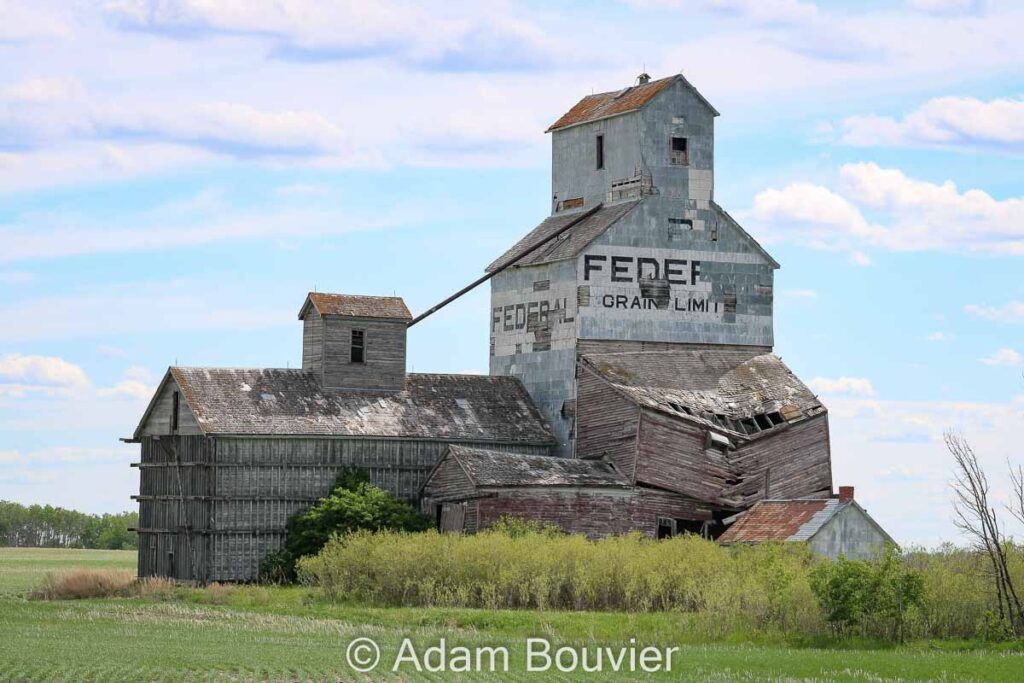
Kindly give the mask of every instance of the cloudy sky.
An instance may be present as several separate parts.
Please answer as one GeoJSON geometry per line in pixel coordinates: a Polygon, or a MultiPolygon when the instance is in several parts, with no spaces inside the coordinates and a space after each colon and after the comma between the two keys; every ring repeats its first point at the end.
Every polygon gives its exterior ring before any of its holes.
{"type": "MultiPolygon", "coordinates": [[[[657,78],[682,71],[723,114],[717,121],[716,198],[783,263],[776,281],[776,350],[831,408],[835,483],[856,485],[859,499],[901,542],[929,544],[954,539],[943,429],[960,428],[983,455],[998,496],[1006,495],[1005,461],[1024,462],[1024,80],[1024,8],[995,0],[920,0],[837,3],[802,0],[638,0],[548,3],[279,0],[126,0],[60,2],[0,0],[0,498],[102,511],[127,509],[137,486],[136,447],[122,445],[168,364],[295,367],[301,363],[298,309],[307,290],[402,295],[417,313],[465,284],[549,211],[550,153],[545,128],[584,94],[624,88],[644,68],[657,78]]],[[[418,371],[469,372],[487,369],[487,292],[483,287],[410,332],[410,368],[418,371]]]]}

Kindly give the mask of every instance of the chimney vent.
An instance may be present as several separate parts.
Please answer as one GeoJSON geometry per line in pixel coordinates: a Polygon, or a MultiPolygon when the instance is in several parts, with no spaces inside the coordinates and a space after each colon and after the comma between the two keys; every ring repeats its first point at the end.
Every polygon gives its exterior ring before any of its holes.
{"type": "Polygon", "coordinates": [[[840,503],[845,503],[853,501],[854,497],[854,486],[840,486],[838,496],[840,503]]]}
{"type": "Polygon", "coordinates": [[[651,76],[645,72],[642,72],[638,77],[638,84],[643,85],[649,83],[651,79],[651,76]]]}

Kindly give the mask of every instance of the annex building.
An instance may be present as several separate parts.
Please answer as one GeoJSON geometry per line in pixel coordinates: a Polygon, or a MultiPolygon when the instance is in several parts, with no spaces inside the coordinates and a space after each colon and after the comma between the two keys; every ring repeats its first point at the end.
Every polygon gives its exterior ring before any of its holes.
{"type": "MultiPolygon", "coordinates": [[[[551,214],[485,269],[490,281],[490,376],[406,374],[406,331],[412,316],[400,298],[309,293],[298,314],[304,326],[302,369],[170,368],[131,440],[141,444],[139,573],[202,581],[254,579],[261,558],[281,545],[287,518],[327,492],[340,466],[366,467],[373,483],[417,503],[447,531],[476,532],[506,513],[541,520],[593,537],[636,530],[658,538],[688,531],[716,538],[748,511],[771,500],[833,500],[827,409],[773,351],[774,272],[780,265],[714,201],[714,121],[718,113],[682,75],[653,81],[644,73],[632,87],[585,97],[553,124],[551,214]]],[[[889,537],[861,535],[862,545],[879,546],[889,537]]]]}

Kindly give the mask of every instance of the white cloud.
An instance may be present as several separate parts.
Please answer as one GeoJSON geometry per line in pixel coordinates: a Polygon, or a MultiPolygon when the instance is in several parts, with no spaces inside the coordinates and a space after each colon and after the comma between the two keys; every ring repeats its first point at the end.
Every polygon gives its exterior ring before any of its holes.
{"type": "MultiPolygon", "coordinates": [[[[818,17],[818,9],[815,3],[796,0],[703,0],[699,4],[704,8],[713,12],[758,24],[791,24],[809,21],[818,17]]],[[[638,7],[694,10],[695,3],[689,0],[625,0],[638,7]]]]}
{"type": "Polygon", "coordinates": [[[1015,350],[1010,348],[1001,348],[990,356],[981,360],[982,363],[994,366],[1017,366],[1024,363],[1024,356],[1015,350]]]}
{"type": "Polygon", "coordinates": [[[926,339],[933,342],[942,342],[952,340],[954,335],[940,331],[937,331],[927,336],[926,339]]]}
{"type": "Polygon", "coordinates": [[[9,42],[14,43],[67,37],[71,32],[71,28],[63,18],[36,6],[36,3],[29,3],[18,0],[0,0],[0,43],[9,42]]]}
{"type": "Polygon", "coordinates": [[[9,102],[25,102],[35,104],[50,104],[61,101],[79,98],[84,94],[84,89],[80,82],[71,79],[49,78],[30,78],[30,79],[13,84],[0,89],[0,100],[5,100],[9,102]]]}
{"type": "Polygon", "coordinates": [[[65,389],[80,389],[89,385],[89,381],[82,368],[61,358],[52,356],[24,355],[12,353],[0,357],[0,384],[14,385],[20,387],[31,387],[65,389]]]}
{"type": "Polygon", "coordinates": [[[130,398],[142,401],[148,401],[153,395],[155,388],[137,380],[123,380],[112,386],[99,389],[97,393],[102,397],[121,397],[130,398]]]}
{"type": "MultiPolygon", "coordinates": [[[[855,163],[841,166],[838,191],[810,183],[793,183],[780,190],[770,189],[757,193],[751,210],[741,214],[748,222],[753,232],[767,241],[791,240],[822,249],[849,249],[856,255],[858,246],[865,245],[896,251],[944,250],[986,252],[1004,254],[1024,254],[1024,198],[996,199],[982,190],[972,189],[961,192],[951,180],[938,184],[909,177],[898,169],[883,168],[873,163],[855,163]],[[863,212],[870,210],[885,216],[884,225],[868,221],[863,212]]],[[[864,261],[854,254],[853,262],[864,261]]]]}
{"type": "Polygon", "coordinates": [[[842,376],[838,378],[815,377],[807,383],[810,388],[817,392],[825,394],[841,394],[846,395],[869,396],[875,395],[874,389],[870,381],[864,378],[842,376]]]}
{"type": "Polygon", "coordinates": [[[1012,301],[1001,306],[994,306],[971,304],[965,306],[965,311],[969,314],[989,320],[997,322],[1024,322],[1024,302],[1018,301],[1012,301]]]}
{"type": "Polygon", "coordinates": [[[244,3],[213,3],[200,0],[122,0],[105,3],[106,13],[120,25],[173,37],[200,34],[246,34],[273,41],[273,56],[300,61],[349,60],[378,56],[388,57],[410,66],[448,71],[536,69],[571,57],[556,38],[548,35],[526,17],[530,15],[516,16],[511,6],[504,3],[452,3],[426,8],[414,3],[391,0],[368,3],[351,0],[331,2],[299,0],[283,3],[272,0],[255,0],[244,3]]]}
{"type": "Polygon", "coordinates": [[[943,97],[931,100],[899,120],[891,117],[873,115],[848,117],[842,122],[843,132],[839,139],[841,143],[859,146],[962,147],[971,149],[985,147],[1009,151],[1024,151],[1024,99],[996,99],[984,101],[969,97],[943,97]]]}

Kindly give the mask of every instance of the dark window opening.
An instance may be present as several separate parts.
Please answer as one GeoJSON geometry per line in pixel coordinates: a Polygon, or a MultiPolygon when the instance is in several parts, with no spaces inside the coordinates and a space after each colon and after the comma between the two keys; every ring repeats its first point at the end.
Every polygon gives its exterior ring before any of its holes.
{"type": "Polygon", "coordinates": [[[773,426],[766,415],[762,414],[758,414],[754,419],[758,427],[759,427],[763,430],[769,429],[773,426]]]}
{"type": "Polygon", "coordinates": [[[675,535],[675,522],[673,519],[660,517],[657,520],[657,539],[663,539],[670,538],[675,535]]]}
{"type": "Polygon", "coordinates": [[[365,336],[363,330],[352,330],[351,337],[351,344],[350,363],[365,363],[365,336]]]}
{"type": "Polygon", "coordinates": [[[600,170],[604,168],[604,135],[596,135],[596,169],[600,170]]]}
{"type": "Polygon", "coordinates": [[[179,427],[180,396],[180,394],[176,390],[172,395],[171,431],[176,432],[179,427]]]}
{"type": "Polygon", "coordinates": [[[671,146],[670,163],[674,165],[688,165],[688,140],[684,137],[671,137],[671,146]]]}
{"type": "Polygon", "coordinates": [[[773,425],[778,425],[784,423],[785,421],[780,412],[776,411],[776,412],[767,413],[767,417],[773,425]]]}
{"type": "Polygon", "coordinates": [[[707,526],[707,522],[700,520],[693,520],[675,519],[677,534],[692,534],[699,535],[706,538],[707,526]]]}

